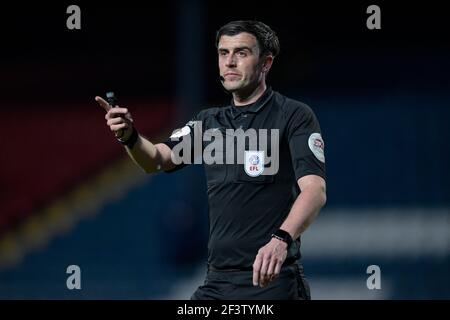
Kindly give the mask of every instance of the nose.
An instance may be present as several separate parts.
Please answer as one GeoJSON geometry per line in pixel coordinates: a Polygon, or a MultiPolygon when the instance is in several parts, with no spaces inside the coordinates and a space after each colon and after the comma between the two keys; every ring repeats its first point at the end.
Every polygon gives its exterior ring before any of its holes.
{"type": "Polygon", "coordinates": [[[230,54],[226,59],[226,67],[231,68],[236,66],[235,56],[232,54],[230,54]]]}

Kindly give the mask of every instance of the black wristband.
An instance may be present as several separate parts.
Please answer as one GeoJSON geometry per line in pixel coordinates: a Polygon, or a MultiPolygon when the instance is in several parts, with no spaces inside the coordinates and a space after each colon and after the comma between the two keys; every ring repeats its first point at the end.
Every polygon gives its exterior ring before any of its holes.
{"type": "Polygon", "coordinates": [[[137,131],[133,125],[132,130],[132,132],[129,138],[125,141],[121,140],[122,139],[117,139],[119,142],[125,146],[126,146],[131,149],[133,148],[138,139],[139,135],[137,131]]]}
{"type": "Polygon", "coordinates": [[[279,240],[283,241],[287,243],[287,249],[289,250],[290,246],[291,247],[293,240],[290,234],[287,232],[281,229],[279,229],[272,234],[272,238],[275,238],[279,240]]]}

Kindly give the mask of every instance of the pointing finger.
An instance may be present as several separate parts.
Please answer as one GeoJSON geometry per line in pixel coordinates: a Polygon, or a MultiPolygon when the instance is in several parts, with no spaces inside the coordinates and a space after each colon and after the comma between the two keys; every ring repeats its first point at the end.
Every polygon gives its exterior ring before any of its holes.
{"type": "Polygon", "coordinates": [[[103,109],[107,112],[111,109],[111,106],[102,98],[98,96],[96,96],[95,99],[103,109]]]}

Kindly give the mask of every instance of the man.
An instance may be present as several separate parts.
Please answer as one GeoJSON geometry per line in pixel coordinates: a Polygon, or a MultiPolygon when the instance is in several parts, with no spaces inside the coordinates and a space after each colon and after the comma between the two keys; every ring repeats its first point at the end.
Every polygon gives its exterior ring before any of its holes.
{"type": "Polygon", "coordinates": [[[187,159],[198,158],[199,154],[192,145],[192,138],[196,139],[195,132],[203,134],[201,149],[204,158],[209,200],[210,232],[208,247],[208,273],[204,284],[193,294],[192,299],[310,299],[309,287],[304,278],[300,258],[300,235],[310,224],[326,201],[324,145],[319,124],[313,112],[307,105],[283,96],[266,85],[266,77],[279,50],[279,43],[276,34],[265,24],[255,21],[232,21],[217,31],[216,40],[220,75],[223,87],[234,96],[229,106],[202,110],[184,127],[178,130],[164,143],[154,144],[138,134],[128,110],[120,107],[112,108],[100,97],[95,98],[107,112],[106,116],[107,124],[123,144],[131,158],[147,173],[160,171],[173,172],[189,163],[184,156],[192,149],[195,154],[187,159]],[[247,141],[241,145],[233,143],[238,135],[224,141],[221,137],[249,131],[262,133],[270,131],[270,145],[264,144],[268,136],[258,135],[258,146],[247,141]],[[205,155],[213,142],[218,142],[214,151],[207,162],[205,155]],[[271,168],[266,167],[271,154],[271,168]],[[184,143],[188,147],[176,152],[184,143]],[[185,161],[180,163],[181,152],[185,161]]]}

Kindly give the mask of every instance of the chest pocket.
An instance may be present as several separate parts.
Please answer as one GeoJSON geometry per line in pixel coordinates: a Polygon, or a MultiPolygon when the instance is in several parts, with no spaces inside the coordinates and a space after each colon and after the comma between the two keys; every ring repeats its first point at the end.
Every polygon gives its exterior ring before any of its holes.
{"type": "MultiPolygon", "coordinates": [[[[253,183],[257,184],[274,183],[276,171],[274,173],[273,166],[274,157],[268,157],[273,154],[270,144],[264,144],[262,145],[258,143],[258,148],[253,149],[247,143],[244,150],[236,150],[239,154],[240,162],[234,166],[234,183],[253,183]]],[[[276,161],[278,164],[278,157],[276,161]]],[[[278,151],[278,148],[274,148],[278,151]]]]}
{"type": "Polygon", "coordinates": [[[243,151],[243,164],[238,164],[234,166],[234,183],[254,183],[258,184],[271,183],[274,181],[274,175],[270,175],[265,165],[265,151],[243,151]]]}
{"type": "Polygon", "coordinates": [[[261,175],[253,177],[247,174],[245,170],[244,165],[235,165],[234,168],[234,182],[237,183],[251,183],[260,184],[273,183],[275,179],[274,175],[261,175]]]}
{"type": "Polygon", "coordinates": [[[258,184],[273,183],[275,180],[275,176],[278,171],[279,160],[278,135],[274,135],[274,141],[266,135],[258,136],[258,146],[255,148],[246,144],[245,149],[243,150],[235,150],[239,153],[241,160],[240,164],[235,165],[234,178],[234,183],[254,183],[258,184]],[[274,146],[271,145],[273,141],[274,146]]]}

